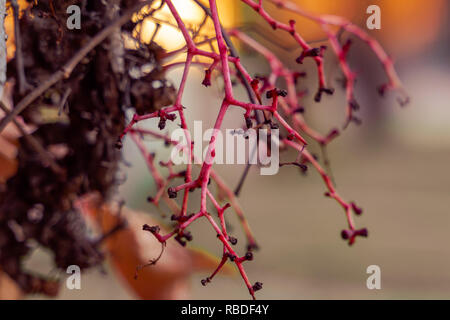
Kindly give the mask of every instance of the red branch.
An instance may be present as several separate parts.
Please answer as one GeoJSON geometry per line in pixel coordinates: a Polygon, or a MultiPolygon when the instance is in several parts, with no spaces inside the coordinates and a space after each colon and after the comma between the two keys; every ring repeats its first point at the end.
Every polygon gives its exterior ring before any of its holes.
{"type": "MultiPolygon", "coordinates": [[[[173,236],[182,246],[193,237],[186,229],[196,220],[204,218],[210,223],[223,247],[223,256],[218,266],[211,275],[201,282],[205,286],[219,272],[228,259],[235,263],[251,296],[255,299],[255,292],[263,286],[260,282],[251,284],[243,267],[244,262],[253,259],[252,249],[257,248],[256,242],[241,208],[232,192],[212,168],[218,131],[222,128],[222,122],[230,107],[238,107],[244,110],[244,120],[249,129],[253,124],[253,118],[256,110],[263,111],[266,121],[257,125],[270,129],[279,126],[286,134],[280,141],[280,147],[285,149],[290,148],[299,153],[296,161],[282,164],[294,164],[306,171],[307,165],[311,164],[323,179],[327,189],[326,196],[335,200],[344,210],[349,228],[342,231],[342,236],[349,244],[353,244],[357,236],[367,236],[367,229],[356,229],[352,214],[360,215],[363,211],[353,202],[345,201],[338,193],[331,178],[311,153],[306,149],[307,143],[303,134],[324,147],[340,134],[337,129],[332,129],[327,135],[322,135],[308,125],[302,115],[303,108],[299,100],[302,95],[296,88],[297,80],[305,74],[289,69],[269,50],[239,30],[229,30],[229,34],[249,46],[264,57],[270,65],[271,73],[265,78],[254,79],[242,64],[239,58],[229,53],[230,49],[225,40],[225,31],[221,26],[215,0],[209,0],[210,17],[214,25],[214,37],[195,43],[193,33],[186,26],[171,0],[165,1],[185,41],[185,47],[166,54],[168,58],[186,52],[186,61],[167,64],[165,70],[179,66],[184,68],[176,99],[173,105],[148,114],[140,115],[135,114],[119,139],[119,143],[126,134],[130,135],[144,157],[150,172],[156,183],[157,191],[155,197],[149,197],[149,201],[157,206],[162,199],[173,212],[172,220],[176,221],[176,228],[164,235],[160,234],[157,226],[144,226],[144,230],[151,232],[163,244],[173,236]],[[182,99],[191,66],[201,66],[205,68],[205,77],[202,83],[206,86],[210,86],[213,73],[221,75],[224,85],[224,96],[214,126],[214,130],[209,142],[205,160],[196,159],[193,153],[193,147],[186,121],[182,99]],[[163,140],[167,145],[176,146],[186,152],[189,160],[185,170],[176,173],[172,161],[158,163],[169,171],[165,178],[158,170],[154,162],[154,155],[146,150],[142,140],[143,135],[163,140]],[[164,129],[166,120],[175,121],[178,115],[180,126],[185,132],[186,144],[181,146],[167,136],[152,130],[134,128],[135,124],[141,121],[154,118],[159,118],[159,128],[164,129]],[[238,216],[248,241],[247,252],[240,257],[233,248],[238,240],[227,233],[224,212],[231,206],[238,216]],[[252,93],[260,103],[243,102],[235,98],[232,77],[239,74],[239,81],[250,84],[252,93]],[[189,200],[189,192],[200,188],[200,207],[198,212],[187,215],[187,207],[189,200]],[[219,52],[201,50],[198,46],[211,41],[216,41],[219,52]],[[217,213],[218,224],[207,208],[208,199],[217,213]],[[278,78],[284,79],[286,91],[277,89],[275,85],[278,78]],[[200,170],[197,177],[193,178],[192,163],[200,163],[200,170]],[[209,185],[211,180],[215,182],[218,192],[217,198],[211,191],[209,185]],[[170,182],[180,177],[184,177],[184,183],[169,187],[170,182]],[[212,61],[208,63],[194,61],[197,56],[206,57],[212,61]],[[183,191],[181,207],[173,200],[183,191]],[[263,105],[261,96],[265,93],[271,104],[263,105]],[[230,204],[220,205],[222,199],[227,199],[230,204]]],[[[357,121],[353,113],[358,108],[354,96],[354,85],[355,75],[350,68],[346,58],[351,43],[340,44],[337,35],[331,31],[330,26],[337,26],[367,43],[381,62],[389,80],[380,90],[382,94],[388,89],[397,89],[404,95],[403,88],[393,67],[393,63],[379,44],[361,29],[343,18],[329,15],[315,15],[307,12],[291,2],[278,0],[268,0],[280,8],[290,11],[318,23],[326,34],[330,44],[338,59],[344,76],[347,105],[345,127],[352,121],[357,121]]],[[[273,19],[264,8],[261,0],[240,0],[252,9],[275,30],[281,30],[290,34],[303,51],[296,61],[301,64],[305,58],[311,58],[316,62],[318,77],[318,90],[314,99],[319,102],[323,93],[332,94],[334,89],[327,88],[323,64],[323,53],[326,47],[312,48],[296,30],[294,20],[284,23],[273,19]]]]}

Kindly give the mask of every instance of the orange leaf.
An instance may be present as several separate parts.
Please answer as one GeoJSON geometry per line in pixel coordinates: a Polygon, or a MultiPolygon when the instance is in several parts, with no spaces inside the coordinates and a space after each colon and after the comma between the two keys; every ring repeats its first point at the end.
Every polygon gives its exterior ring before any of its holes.
{"type": "MultiPolygon", "coordinates": [[[[199,249],[187,249],[182,247],[174,241],[168,241],[160,260],[154,265],[140,269],[135,279],[136,267],[146,264],[160,254],[162,246],[153,235],[142,230],[143,224],[156,225],[162,225],[148,214],[125,208],[120,209],[110,205],[102,204],[99,195],[92,194],[84,197],[79,202],[80,209],[103,234],[111,230],[125,219],[127,223],[125,227],[107,237],[104,244],[112,265],[129,288],[141,299],[187,299],[189,292],[189,276],[195,272],[203,270],[209,273],[213,271],[219,263],[219,259],[199,249]]],[[[227,265],[224,269],[225,274],[230,274],[232,269],[227,265]]],[[[161,232],[165,234],[166,230],[162,227],[161,232]]]]}

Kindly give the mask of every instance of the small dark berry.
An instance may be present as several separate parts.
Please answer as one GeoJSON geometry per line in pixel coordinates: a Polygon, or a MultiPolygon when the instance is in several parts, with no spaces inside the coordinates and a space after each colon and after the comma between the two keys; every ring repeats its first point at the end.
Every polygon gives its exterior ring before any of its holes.
{"type": "Polygon", "coordinates": [[[278,90],[277,93],[278,96],[286,97],[287,95],[287,91],[285,90],[278,90]]]}
{"type": "Polygon", "coordinates": [[[309,50],[306,55],[308,56],[315,57],[320,55],[320,49],[318,48],[313,48],[309,50]]]}
{"type": "Polygon", "coordinates": [[[345,240],[349,239],[352,236],[353,232],[349,230],[342,230],[341,235],[341,237],[345,240]]]}
{"type": "Polygon", "coordinates": [[[322,92],[320,90],[315,94],[314,99],[315,102],[320,102],[321,100],[322,92]]]}
{"type": "Polygon", "coordinates": [[[205,69],[205,76],[202,82],[202,86],[203,84],[206,88],[207,87],[211,85],[211,70],[207,69],[206,71],[205,69]]]}
{"type": "Polygon", "coordinates": [[[232,245],[236,245],[238,241],[237,238],[230,236],[229,235],[229,240],[232,245]]]}
{"type": "Polygon", "coordinates": [[[253,256],[252,252],[247,252],[245,255],[245,259],[249,261],[253,260],[253,256]]]}
{"type": "Polygon", "coordinates": [[[176,119],[177,115],[173,113],[168,114],[166,115],[166,119],[171,120],[169,121],[174,121],[176,119]]]}
{"type": "Polygon", "coordinates": [[[293,113],[304,113],[305,109],[303,107],[299,107],[295,109],[294,108],[293,113]]]}
{"type": "Polygon", "coordinates": [[[177,192],[174,188],[170,187],[169,189],[168,187],[168,192],[169,198],[176,198],[177,196],[177,192]]]}
{"type": "Polygon", "coordinates": [[[357,111],[358,109],[359,111],[360,107],[356,100],[352,99],[349,103],[349,104],[352,109],[353,110],[357,111]]]}
{"type": "Polygon", "coordinates": [[[353,210],[356,215],[361,215],[363,211],[362,208],[358,207],[354,202],[351,202],[351,206],[353,210]]]}
{"type": "Polygon", "coordinates": [[[252,287],[253,291],[258,291],[262,289],[263,283],[259,282],[256,282],[252,287]]]}
{"type": "Polygon", "coordinates": [[[298,164],[298,165],[304,174],[305,173],[306,173],[308,169],[308,167],[304,164],[298,164]]]}
{"type": "Polygon", "coordinates": [[[322,91],[329,95],[333,95],[334,91],[334,88],[322,88],[322,91]]]}
{"type": "Polygon", "coordinates": [[[252,121],[249,117],[245,117],[246,126],[248,129],[252,128],[252,121]]]}
{"type": "Polygon", "coordinates": [[[152,233],[159,233],[160,229],[159,226],[149,226],[148,224],[144,224],[142,228],[143,230],[148,231],[152,233]]]}
{"type": "Polygon", "coordinates": [[[368,235],[368,230],[366,228],[362,228],[364,229],[361,229],[357,231],[357,235],[365,237],[369,236],[368,235]]]}
{"type": "Polygon", "coordinates": [[[158,124],[158,128],[161,130],[163,130],[165,128],[166,124],[166,120],[162,119],[161,118],[158,124]]]}
{"type": "Polygon", "coordinates": [[[387,89],[388,89],[388,85],[387,84],[383,84],[379,86],[378,86],[377,90],[380,96],[384,96],[387,89]]]}
{"type": "Polygon", "coordinates": [[[186,242],[183,240],[182,239],[180,236],[176,236],[175,239],[180,245],[184,247],[186,246],[186,242]]]}
{"type": "Polygon", "coordinates": [[[188,241],[192,241],[193,237],[191,233],[189,232],[184,232],[184,238],[188,241]]]}

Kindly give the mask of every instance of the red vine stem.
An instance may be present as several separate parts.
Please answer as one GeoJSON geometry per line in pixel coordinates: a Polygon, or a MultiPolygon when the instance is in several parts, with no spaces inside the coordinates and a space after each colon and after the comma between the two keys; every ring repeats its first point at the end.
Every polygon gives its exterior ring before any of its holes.
{"type": "MultiPolygon", "coordinates": [[[[173,105],[145,115],[134,115],[119,139],[129,133],[145,159],[150,172],[156,182],[157,192],[152,201],[157,206],[160,199],[164,199],[174,213],[172,219],[176,221],[176,227],[169,233],[161,235],[157,226],[144,226],[144,229],[150,232],[163,244],[173,236],[182,246],[193,238],[186,229],[196,220],[205,217],[215,231],[219,240],[223,246],[223,256],[218,266],[211,275],[201,282],[205,285],[218,273],[228,259],[235,263],[251,296],[255,299],[255,291],[261,289],[262,284],[257,282],[252,286],[243,267],[243,262],[253,259],[252,249],[256,248],[256,243],[246,219],[233,193],[212,168],[213,161],[215,157],[216,140],[224,119],[230,107],[235,106],[243,109],[245,121],[248,128],[253,125],[252,112],[258,110],[264,111],[265,123],[258,123],[258,127],[275,128],[275,120],[287,134],[280,139],[280,145],[297,151],[298,155],[296,161],[282,164],[294,164],[306,171],[307,164],[311,164],[322,178],[328,190],[325,195],[335,200],[344,209],[349,229],[342,231],[342,237],[352,244],[357,236],[367,236],[367,229],[356,229],[351,213],[358,215],[363,211],[353,202],[345,201],[338,193],[331,178],[311,153],[305,148],[307,143],[300,132],[304,133],[324,147],[339,134],[337,129],[331,130],[326,136],[319,133],[307,125],[302,115],[303,109],[299,101],[301,94],[296,91],[296,81],[304,74],[289,69],[269,50],[245,34],[237,30],[231,30],[230,34],[251,47],[267,60],[271,69],[270,75],[262,82],[252,77],[235,54],[229,54],[230,46],[224,39],[224,31],[221,26],[215,0],[209,0],[209,10],[204,10],[213,22],[215,35],[197,43],[193,40],[200,34],[187,28],[171,0],[165,0],[167,5],[185,41],[184,47],[166,54],[167,59],[186,51],[186,58],[184,62],[167,63],[165,70],[182,65],[184,68],[176,99],[173,105]],[[210,86],[213,72],[221,75],[224,85],[224,96],[213,129],[204,161],[197,159],[193,153],[193,144],[187,126],[182,99],[188,77],[190,66],[205,66],[205,76],[202,85],[210,86]],[[158,171],[154,163],[154,156],[146,150],[140,135],[149,135],[185,151],[189,160],[185,172],[175,172],[171,160],[159,163],[170,172],[165,179],[158,171]],[[158,117],[160,129],[164,128],[166,120],[174,121],[177,114],[180,119],[180,126],[185,132],[186,144],[182,146],[165,135],[146,129],[133,128],[137,122],[158,117]],[[232,246],[238,241],[227,232],[224,214],[226,209],[231,206],[238,216],[247,238],[248,250],[244,256],[238,256],[232,246]],[[234,98],[232,78],[236,74],[242,83],[248,82],[259,103],[244,102],[234,98]],[[200,199],[199,212],[187,214],[189,192],[200,188],[200,199]],[[217,41],[218,52],[199,49],[200,44],[217,41]],[[184,177],[185,181],[164,191],[172,180],[178,177],[184,177]],[[208,199],[217,212],[218,224],[207,209],[208,199]],[[197,177],[192,179],[192,163],[200,163],[200,170],[197,177]],[[287,91],[277,89],[275,85],[278,78],[283,78],[287,91]],[[212,179],[216,183],[218,192],[217,199],[208,187],[212,179]],[[180,209],[174,201],[180,191],[184,191],[180,209]],[[212,60],[210,64],[196,61],[198,55],[212,60]],[[263,105],[261,96],[265,93],[271,104],[263,105]],[[231,202],[221,206],[219,201],[225,196],[231,202]],[[283,115],[277,110],[280,104],[283,115]]],[[[327,15],[315,15],[305,12],[290,2],[278,0],[269,0],[279,7],[294,12],[319,24],[325,32],[333,50],[337,55],[341,69],[346,79],[345,85],[347,105],[346,112],[346,125],[351,121],[357,119],[352,115],[356,105],[354,97],[354,83],[355,75],[350,68],[346,58],[351,43],[340,44],[336,34],[331,31],[330,26],[337,26],[355,35],[370,46],[382,63],[390,82],[383,86],[383,90],[394,88],[403,90],[393,67],[392,61],[377,42],[360,29],[343,18],[327,15]]],[[[334,89],[327,88],[323,66],[323,53],[326,47],[312,48],[295,29],[295,20],[290,20],[288,24],[277,21],[271,17],[262,5],[262,1],[240,0],[250,7],[275,30],[279,29],[290,34],[303,50],[297,61],[301,64],[304,58],[310,57],[316,62],[319,85],[315,100],[319,101],[323,93],[332,94],[334,89]]]]}
{"type": "MultiPolygon", "coordinates": [[[[329,29],[327,29],[329,25],[337,26],[353,34],[368,45],[378,58],[382,65],[388,78],[388,83],[383,85],[379,89],[383,92],[389,89],[397,89],[402,96],[399,102],[402,104],[408,103],[409,99],[400,80],[394,67],[393,61],[385,51],[378,41],[371,37],[362,29],[343,17],[332,15],[319,15],[308,12],[291,1],[281,0],[268,0],[279,8],[288,10],[299,15],[316,22],[323,28],[325,32],[329,35],[329,29]]],[[[339,57],[343,52],[338,47],[333,47],[336,55],[339,57]]],[[[246,2],[250,0],[242,0],[246,2]]]]}

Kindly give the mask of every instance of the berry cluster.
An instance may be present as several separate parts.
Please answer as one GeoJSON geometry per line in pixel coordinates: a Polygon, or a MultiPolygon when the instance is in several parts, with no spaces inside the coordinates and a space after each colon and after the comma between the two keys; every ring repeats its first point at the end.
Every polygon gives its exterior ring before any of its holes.
{"type": "MultiPolygon", "coordinates": [[[[279,128],[283,131],[279,141],[281,150],[294,149],[298,155],[295,161],[280,164],[280,166],[291,164],[300,168],[304,174],[310,165],[321,175],[327,189],[326,196],[335,200],[344,210],[349,228],[342,231],[342,238],[352,245],[357,236],[367,237],[367,229],[356,229],[352,214],[361,215],[362,209],[353,202],[346,201],[339,195],[330,176],[315,156],[308,149],[307,137],[324,148],[341,133],[336,127],[323,135],[309,126],[302,115],[305,109],[299,101],[303,93],[297,91],[296,84],[305,73],[290,69],[268,49],[238,29],[226,30],[222,27],[215,0],[209,0],[209,7],[196,0],[192,0],[202,7],[213,23],[215,32],[214,40],[219,50],[206,51],[198,48],[203,42],[196,42],[197,33],[188,28],[171,0],[165,0],[186,42],[184,49],[166,53],[166,57],[186,52],[182,77],[174,103],[157,111],[141,115],[136,114],[121,135],[119,141],[128,133],[139,148],[158,187],[157,195],[148,199],[157,206],[162,199],[173,211],[174,230],[162,235],[158,227],[143,226],[163,244],[173,236],[183,247],[193,236],[185,230],[195,221],[201,218],[208,220],[223,246],[223,256],[216,270],[208,277],[201,281],[203,285],[208,284],[228,260],[236,265],[252,297],[256,291],[262,289],[262,282],[251,283],[243,267],[244,262],[253,260],[253,251],[257,245],[235,196],[213,169],[212,164],[215,154],[216,133],[212,134],[208,147],[207,158],[201,163],[199,174],[194,178],[191,163],[179,174],[175,173],[171,165],[164,164],[169,170],[168,178],[163,177],[154,165],[154,155],[146,150],[142,138],[148,136],[162,140],[169,146],[178,144],[156,130],[141,129],[134,127],[137,122],[152,118],[159,118],[159,129],[163,129],[167,120],[174,121],[179,118],[181,127],[186,133],[186,143],[183,147],[194,164],[193,146],[187,125],[182,99],[190,68],[196,65],[207,66],[202,84],[206,87],[210,86],[213,76],[221,77],[224,84],[223,98],[214,127],[215,132],[221,129],[224,117],[231,107],[242,108],[245,128],[265,127],[269,130],[279,128]],[[271,69],[270,75],[252,77],[242,64],[229,37],[235,38],[250,47],[266,59],[271,69]],[[239,256],[233,246],[237,244],[237,239],[228,234],[224,217],[225,211],[231,206],[239,217],[248,241],[246,254],[239,256]],[[198,212],[188,213],[189,192],[199,189],[201,194],[198,212]],[[250,102],[241,101],[235,97],[233,88],[236,82],[241,83],[247,90],[250,102]],[[213,196],[210,185],[211,180],[216,184],[219,196],[213,196]],[[176,177],[184,177],[184,183],[168,186],[176,177]],[[212,60],[210,65],[196,61],[196,56],[212,60]],[[277,79],[284,79],[285,89],[276,88],[277,79]],[[207,202],[215,207],[215,214],[207,209],[207,202]],[[181,206],[174,200],[181,196],[181,206]],[[263,104],[263,96],[270,102],[263,104]],[[230,202],[220,205],[225,198],[230,202]]],[[[347,54],[351,48],[351,39],[343,43],[331,27],[338,26],[345,32],[366,43],[378,57],[388,77],[388,83],[381,86],[380,94],[384,94],[388,89],[396,89],[405,97],[400,99],[402,105],[408,101],[393,66],[393,62],[378,43],[360,28],[343,18],[329,15],[316,15],[305,11],[289,1],[268,0],[280,8],[314,21],[324,30],[330,45],[338,60],[344,77],[343,86],[346,93],[346,121],[343,126],[344,130],[350,123],[362,122],[353,113],[360,108],[354,96],[355,73],[350,69],[347,59],[347,54]]],[[[324,53],[328,46],[311,47],[297,31],[294,19],[286,23],[275,20],[264,8],[261,0],[240,0],[252,9],[275,30],[290,34],[302,50],[295,62],[302,64],[306,58],[314,60],[317,67],[318,85],[314,100],[320,102],[324,93],[332,96],[335,90],[327,85],[324,69],[324,53]]],[[[179,62],[164,66],[166,70],[179,65],[179,62]]]]}

